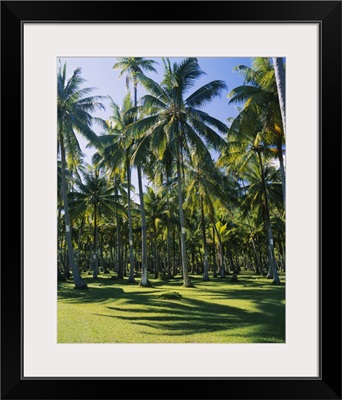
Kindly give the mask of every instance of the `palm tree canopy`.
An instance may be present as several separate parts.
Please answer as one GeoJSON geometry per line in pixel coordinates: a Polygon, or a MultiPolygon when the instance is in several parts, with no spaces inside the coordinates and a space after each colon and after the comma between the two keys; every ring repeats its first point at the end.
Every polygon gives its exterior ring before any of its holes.
{"type": "Polygon", "coordinates": [[[238,116],[231,123],[230,130],[238,131],[243,134],[255,135],[255,131],[263,130],[265,139],[269,145],[273,146],[280,143],[280,148],[284,137],[282,120],[274,68],[269,58],[261,57],[255,57],[252,62],[252,66],[238,65],[233,69],[237,71],[244,77],[244,85],[235,88],[227,95],[230,99],[229,104],[239,104],[243,103],[243,107],[238,116]],[[254,122],[259,121],[258,127],[254,122]]]}
{"type": "Polygon", "coordinates": [[[71,77],[67,80],[67,63],[58,66],[57,83],[57,110],[58,132],[58,145],[62,135],[64,144],[69,161],[72,162],[79,160],[82,156],[81,149],[76,134],[78,133],[85,137],[90,144],[95,145],[99,142],[96,134],[91,127],[94,121],[91,113],[97,110],[104,110],[105,108],[101,101],[105,97],[101,96],[88,96],[96,88],[81,88],[85,80],[81,75],[81,68],[75,69],[71,77]]]}
{"type": "Polygon", "coordinates": [[[113,69],[119,69],[120,71],[119,78],[126,74],[126,87],[129,88],[129,83],[132,79],[135,86],[137,83],[137,74],[142,74],[144,70],[150,72],[157,72],[153,65],[158,64],[156,61],[139,57],[120,57],[122,58],[117,58],[117,62],[114,64],[113,69]]]}
{"type": "MultiPolygon", "coordinates": [[[[141,110],[144,115],[149,115],[134,123],[130,129],[136,137],[144,136],[145,140],[149,139],[157,157],[161,160],[168,146],[175,156],[179,145],[186,154],[196,153],[200,157],[208,157],[209,148],[218,149],[226,143],[219,133],[227,133],[227,125],[199,109],[221,94],[222,90],[227,88],[225,82],[219,80],[213,81],[201,87],[188,96],[189,90],[193,87],[198,78],[204,74],[200,67],[196,58],[186,58],[182,62],[171,64],[170,59],[163,59],[164,67],[164,77],[160,85],[150,78],[138,73],[137,77],[139,81],[147,90],[149,94],[143,96],[141,110]]],[[[135,157],[139,159],[138,148],[135,157]]]]}

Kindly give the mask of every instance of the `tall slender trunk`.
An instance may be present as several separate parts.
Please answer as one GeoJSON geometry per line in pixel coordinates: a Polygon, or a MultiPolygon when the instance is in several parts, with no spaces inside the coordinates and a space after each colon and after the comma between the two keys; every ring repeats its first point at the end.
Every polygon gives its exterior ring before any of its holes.
{"type": "Polygon", "coordinates": [[[79,270],[75,263],[73,249],[72,244],[71,227],[69,214],[69,210],[67,196],[66,173],[66,157],[65,152],[63,135],[61,133],[60,138],[61,161],[62,177],[62,194],[64,209],[65,226],[67,247],[68,251],[69,261],[73,276],[74,284],[77,289],[87,288],[87,285],[81,277],[79,270]]]}
{"type": "Polygon", "coordinates": [[[77,263],[82,270],[81,265],[80,259],[81,261],[81,242],[83,231],[84,222],[84,218],[82,218],[82,219],[79,230],[78,239],[78,244],[77,259],[77,263]]]}
{"type": "Polygon", "coordinates": [[[279,169],[281,177],[282,185],[283,198],[284,206],[286,205],[286,179],[284,163],[283,155],[282,150],[282,141],[281,137],[278,141],[277,146],[278,155],[279,165],[279,169]]]}
{"type": "Polygon", "coordinates": [[[282,260],[282,270],[285,271],[285,265],[286,261],[285,252],[285,243],[283,239],[284,239],[282,235],[280,235],[279,242],[279,247],[282,260]],[[283,244],[284,242],[284,246],[283,248],[283,244]]]}
{"type": "Polygon", "coordinates": [[[114,239],[113,246],[109,245],[109,249],[110,257],[111,265],[114,266],[114,271],[115,269],[115,258],[113,249],[117,246],[116,245],[115,241],[114,239]]]}
{"type": "MultiPolygon", "coordinates": [[[[142,247],[142,263],[141,267],[142,271],[141,277],[140,286],[147,287],[151,286],[151,285],[148,279],[147,262],[147,232],[146,217],[144,203],[144,195],[143,191],[142,178],[141,166],[140,163],[137,167],[137,171],[139,194],[140,205],[141,217],[141,225],[142,247]]],[[[137,107],[137,83],[138,82],[134,81],[134,106],[137,107]]]]}
{"type": "Polygon", "coordinates": [[[97,253],[98,241],[98,237],[97,218],[97,208],[95,203],[94,208],[94,245],[93,264],[93,279],[97,279],[98,275],[98,257],[97,253]]]}
{"type": "Polygon", "coordinates": [[[216,248],[215,235],[215,231],[214,222],[212,227],[213,243],[213,277],[216,278],[217,276],[217,270],[216,253],[216,248]]]}
{"type": "Polygon", "coordinates": [[[284,136],[286,132],[286,98],[285,94],[286,90],[285,79],[285,70],[282,57],[273,57],[273,61],[276,81],[279,101],[279,103],[282,117],[284,136]]]}
{"type": "Polygon", "coordinates": [[[129,236],[129,254],[130,264],[129,273],[129,277],[128,281],[131,283],[135,282],[134,275],[134,264],[133,243],[132,221],[131,210],[131,175],[130,162],[129,157],[127,152],[126,158],[127,178],[127,183],[128,187],[127,191],[128,201],[128,214],[129,236]]]}
{"type": "MultiPolygon", "coordinates": [[[[170,222],[168,216],[167,219],[167,223],[166,221],[167,229],[167,278],[171,278],[172,277],[171,270],[171,254],[170,256],[171,248],[171,243],[170,226],[170,222]]],[[[167,197],[166,195],[167,210],[169,211],[170,206],[169,201],[169,188],[167,188],[167,197]]]]}
{"type": "Polygon", "coordinates": [[[248,225],[251,235],[251,241],[253,250],[255,257],[256,265],[256,269],[258,274],[261,273],[262,267],[256,248],[255,243],[253,236],[253,234],[249,221],[248,217],[247,216],[248,225]]]}
{"type": "Polygon", "coordinates": [[[154,243],[153,250],[154,257],[153,255],[154,263],[154,278],[157,279],[159,275],[158,267],[157,252],[157,231],[155,222],[154,220],[153,227],[153,239],[154,243]]]}
{"type": "Polygon", "coordinates": [[[173,268],[173,275],[174,277],[177,273],[176,266],[176,241],[175,234],[176,236],[175,229],[173,226],[172,233],[172,250],[173,268]]]}
{"type": "Polygon", "coordinates": [[[273,283],[278,284],[280,283],[279,277],[278,275],[276,262],[274,254],[274,244],[271,224],[270,220],[270,216],[268,198],[264,172],[262,159],[260,150],[258,152],[258,156],[260,165],[262,182],[264,192],[265,204],[265,216],[267,236],[268,238],[267,248],[269,259],[269,266],[267,278],[272,279],[273,277],[273,283]]]}
{"type": "Polygon", "coordinates": [[[261,271],[262,266],[261,266],[259,258],[257,252],[254,240],[255,239],[251,238],[252,246],[255,257],[256,263],[256,271],[258,274],[262,272],[261,271]]]}
{"type": "Polygon", "coordinates": [[[61,210],[62,208],[60,199],[58,199],[58,204],[57,223],[57,257],[58,255],[57,265],[58,279],[62,279],[63,278],[62,274],[61,256],[61,250],[62,246],[61,245],[60,234],[61,226],[60,228],[61,216],[61,210]]]}
{"type": "Polygon", "coordinates": [[[206,237],[205,224],[204,209],[202,196],[200,196],[201,214],[202,231],[203,239],[204,254],[204,258],[203,267],[204,265],[203,274],[203,281],[209,281],[208,265],[208,261],[207,242],[206,237]]]}
{"type": "Polygon", "coordinates": [[[185,233],[186,235],[185,226],[184,216],[183,209],[182,184],[181,168],[180,157],[180,150],[178,145],[177,152],[177,175],[178,197],[178,201],[180,221],[181,235],[181,255],[182,259],[183,283],[184,287],[194,287],[190,280],[188,272],[187,259],[185,239],[185,233]]]}
{"type": "MultiPolygon", "coordinates": [[[[118,267],[117,269],[118,279],[123,279],[123,271],[122,260],[121,239],[121,234],[120,229],[121,223],[121,219],[118,212],[117,205],[116,208],[116,226],[117,242],[116,240],[117,248],[117,255],[118,267]]],[[[115,178],[114,182],[116,201],[118,201],[118,191],[116,179],[115,178]]]]}
{"type": "Polygon", "coordinates": [[[218,238],[219,246],[219,254],[221,270],[220,271],[220,276],[221,278],[225,278],[225,270],[224,259],[223,248],[220,236],[215,225],[213,223],[213,226],[216,232],[218,238]]]}
{"type": "Polygon", "coordinates": [[[225,268],[224,255],[224,251],[222,243],[220,237],[219,239],[220,253],[221,263],[221,267],[220,276],[221,278],[225,278],[225,268]]]}
{"type": "Polygon", "coordinates": [[[100,233],[98,239],[99,255],[100,263],[100,267],[102,267],[104,273],[107,273],[106,263],[104,254],[103,243],[103,237],[102,239],[100,233]]]}
{"type": "Polygon", "coordinates": [[[142,243],[142,267],[141,265],[142,271],[140,285],[144,287],[149,287],[151,285],[148,279],[147,266],[147,233],[146,216],[144,204],[144,197],[142,181],[142,176],[141,167],[139,164],[137,167],[138,182],[140,203],[141,219],[142,227],[141,225],[142,243]]]}

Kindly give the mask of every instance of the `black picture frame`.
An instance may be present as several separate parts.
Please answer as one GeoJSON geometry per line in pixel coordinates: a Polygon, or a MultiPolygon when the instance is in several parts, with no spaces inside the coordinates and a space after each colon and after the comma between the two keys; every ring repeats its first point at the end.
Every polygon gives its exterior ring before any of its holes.
{"type": "MultiPolygon", "coordinates": [[[[2,150],[1,175],[1,208],[3,220],[1,260],[1,399],[178,399],[182,398],[197,399],[341,399],[341,275],[340,230],[333,232],[331,227],[340,228],[341,190],[341,1],[202,1],[196,2],[136,1],[1,1],[1,146],[2,150]],[[22,344],[21,340],[22,318],[21,312],[23,287],[21,281],[23,227],[22,222],[23,209],[22,186],[23,161],[22,144],[22,42],[21,29],[23,21],[52,22],[213,22],[319,22],[321,34],[320,52],[321,82],[320,152],[319,156],[320,174],[320,342],[320,373],[318,378],[285,378],[281,377],[245,378],[136,378],[46,378],[22,379],[22,344]],[[162,390],[151,381],[162,381],[162,390]],[[20,163],[16,162],[20,153],[20,163]]],[[[298,265],[298,279],[303,280],[303,296],[305,292],[305,277],[301,275],[298,265]]]]}

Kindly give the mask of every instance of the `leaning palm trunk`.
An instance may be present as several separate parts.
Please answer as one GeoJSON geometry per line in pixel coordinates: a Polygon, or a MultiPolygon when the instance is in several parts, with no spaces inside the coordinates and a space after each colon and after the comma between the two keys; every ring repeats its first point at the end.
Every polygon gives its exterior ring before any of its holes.
{"type": "MultiPolygon", "coordinates": [[[[141,167],[139,164],[137,167],[138,182],[139,192],[140,206],[142,226],[141,228],[142,238],[142,274],[141,278],[140,285],[144,287],[149,287],[151,285],[148,279],[147,264],[147,233],[146,218],[144,204],[144,199],[142,181],[142,176],[141,167]]],[[[137,107],[137,83],[135,79],[134,84],[134,106],[137,107]]]]}
{"type": "Polygon", "coordinates": [[[209,281],[208,266],[208,259],[207,244],[205,226],[205,222],[204,213],[203,200],[201,196],[200,200],[201,204],[201,216],[202,230],[203,238],[204,256],[204,260],[203,264],[204,266],[203,275],[203,281],[209,281]]]}
{"type": "Polygon", "coordinates": [[[286,130],[286,114],[285,91],[285,71],[283,63],[283,59],[280,57],[273,57],[273,61],[276,81],[280,107],[283,125],[284,134],[285,136],[286,130]]]}
{"type": "Polygon", "coordinates": [[[282,189],[283,195],[284,207],[286,204],[286,181],[285,172],[284,161],[282,152],[282,148],[281,141],[278,146],[278,151],[279,167],[282,183],[282,189]]]}
{"type": "Polygon", "coordinates": [[[142,178],[141,167],[139,164],[137,167],[138,182],[141,216],[142,229],[141,227],[142,234],[142,274],[141,278],[140,285],[144,287],[149,287],[151,285],[148,279],[147,266],[147,236],[146,217],[144,203],[144,197],[142,183],[142,178]]]}
{"type": "Polygon", "coordinates": [[[80,289],[88,287],[82,278],[81,278],[79,270],[75,263],[73,250],[72,243],[71,228],[69,214],[69,210],[67,198],[66,179],[66,160],[64,144],[63,136],[61,134],[60,141],[61,158],[62,178],[62,195],[64,207],[65,228],[68,253],[70,266],[72,271],[74,283],[75,283],[75,288],[80,289]]]}
{"type": "Polygon", "coordinates": [[[260,165],[261,172],[262,184],[264,192],[265,204],[265,210],[266,218],[265,216],[266,224],[267,237],[268,241],[267,246],[269,265],[267,279],[273,279],[273,283],[279,284],[280,282],[277,270],[277,266],[274,254],[274,246],[272,230],[271,226],[268,199],[264,174],[264,172],[261,154],[262,153],[258,152],[258,156],[260,165]]]}
{"type": "Polygon", "coordinates": [[[129,256],[130,262],[129,277],[128,281],[132,283],[133,282],[135,281],[134,276],[134,264],[133,243],[133,237],[132,226],[131,205],[131,193],[130,189],[131,183],[131,177],[130,164],[128,154],[126,159],[127,167],[127,183],[128,187],[127,191],[128,201],[128,214],[129,236],[129,256]]]}
{"type": "Polygon", "coordinates": [[[182,266],[184,286],[187,287],[191,287],[193,286],[189,278],[187,263],[187,259],[185,241],[185,226],[183,209],[182,186],[181,176],[180,157],[180,153],[178,148],[177,161],[177,175],[178,197],[178,202],[180,219],[181,237],[181,246],[182,266]]]}

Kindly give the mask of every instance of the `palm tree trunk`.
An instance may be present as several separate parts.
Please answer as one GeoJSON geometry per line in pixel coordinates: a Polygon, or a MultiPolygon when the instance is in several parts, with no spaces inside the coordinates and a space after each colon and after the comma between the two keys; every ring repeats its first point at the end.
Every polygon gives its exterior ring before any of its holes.
{"type": "Polygon", "coordinates": [[[177,175],[178,197],[178,201],[180,221],[181,235],[181,252],[182,260],[183,282],[184,287],[194,287],[190,280],[188,272],[187,259],[185,239],[185,225],[183,209],[182,185],[181,169],[180,162],[180,150],[178,145],[177,162],[177,175]]]}
{"type": "Polygon", "coordinates": [[[80,263],[81,257],[81,245],[83,230],[84,222],[84,218],[82,218],[82,219],[79,230],[78,237],[78,247],[77,258],[77,262],[79,266],[80,269],[81,267],[81,261],[80,263]]]}
{"type": "Polygon", "coordinates": [[[129,254],[130,260],[129,277],[128,281],[131,283],[135,282],[134,275],[134,264],[133,243],[132,223],[131,208],[131,174],[129,158],[128,153],[126,157],[127,177],[127,183],[128,187],[127,191],[128,201],[128,214],[129,236],[129,254]]]}
{"type": "Polygon", "coordinates": [[[57,253],[58,257],[57,261],[58,279],[61,279],[63,274],[61,272],[62,268],[61,270],[61,246],[60,234],[61,226],[60,228],[61,218],[61,210],[62,208],[60,199],[58,199],[58,205],[57,224],[57,253]]]}
{"type": "Polygon", "coordinates": [[[159,275],[157,257],[157,231],[155,223],[155,220],[153,223],[153,238],[154,242],[153,251],[154,257],[153,255],[154,263],[154,278],[157,279],[159,275]]]}
{"type": "Polygon", "coordinates": [[[108,273],[107,266],[107,255],[108,254],[104,255],[104,247],[103,249],[104,241],[104,237],[102,237],[102,239],[100,234],[98,240],[99,246],[100,252],[99,250],[100,258],[100,265],[103,269],[103,273],[108,273]]]}
{"type": "MultiPolygon", "coordinates": [[[[120,229],[121,223],[121,219],[119,215],[117,205],[116,206],[116,226],[117,242],[116,240],[117,248],[117,255],[118,267],[117,269],[118,279],[123,279],[123,269],[122,262],[121,237],[121,233],[120,229]]],[[[117,182],[115,178],[114,183],[116,200],[117,202],[119,197],[118,194],[117,182]]]]}
{"type": "Polygon", "coordinates": [[[216,253],[216,248],[215,235],[215,231],[214,222],[212,227],[213,243],[213,277],[216,278],[217,276],[217,270],[216,253]]]}
{"type": "Polygon", "coordinates": [[[172,232],[172,254],[173,266],[173,270],[172,275],[175,276],[177,272],[176,269],[176,240],[175,235],[176,235],[174,226],[173,225],[172,232]]]}
{"type": "Polygon", "coordinates": [[[284,205],[286,205],[286,178],[285,173],[284,160],[282,150],[282,139],[279,139],[277,145],[278,155],[279,165],[279,169],[281,177],[282,183],[282,188],[284,205]]]}
{"type": "Polygon", "coordinates": [[[203,204],[203,200],[201,196],[200,195],[201,210],[201,214],[202,230],[203,237],[204,257],[204,261],[203,266],[204,264],[203,277],[203,281],[209,281],[208,266],[208,259],[207,244],[205,227],[204,208],[203,204]]]}
{"type": "Polygon", "coordinates": [[[141,217],[142,228],[141,226],[142,238],[142,273],[141,277],[140,286],[146,287],[150,287],[151,285],[148,279],[147,266],[147,234],[146,217],[144,203],[144,195],[143,191],[142,178],[141,167],[139,164],[137,167],[138,182],[139,192],[140,205],[141,217]]]}
{"type": "Polygon", "coordinates": [[[265,204],[265,215],[267,236],[268,238],[267,248],[269,259],[269,268],[267,278],[269,279],[273,279],[273,283],[278,284],[280,283],[279,277],[278,275],[276,262],[274,254],[274,246],[272,230],[270,220],[270,216],[268,199],[265,179],[264,174],[263,164],[261,154],[259,150],[258,155],[260,165],[262,182],[264,192],[265,204]]]}
{"type": "Polygon", "coordinates": [[[60,138],[61,162],[62,178],[62,195],[64,207],[65,228],[66,234],[66,238],[69,260],[70,266],[72,271],[75,288],[80,289],[87,288],[87,286],[83,279],[81,278],[79,270],[75,263],[73,249],[72,244],[71,227],[70,223],[69,210],[67,196],[66,173],[66,158],[64,144],[63,135],[61,135],[60,138]]]}
{"type": "Polygon", "coordinates": [[[251,235],[251,239],[253,251],[255,256],[256,266],[256,271],[258,274],[261,273],[262,267],[256,248],[255,243],[253,236],[253,234],[250,223],[248,218],[247,216],[248,225],[251,235]]]}
{"type": "MultiPolygon", "coordinates": [[[[171,269],[171,253],[170,255],[171,249],[171,243],[170,226],[170,222],[168,216],[167,218],[167,223],[166,221],[167,229],[167,278],[172,278],[171,269]]],[[[167,207],[168,212],[170,207],[169,202],[169,188],[167,188],[166,202],[167,206],[167,207]]]]}
{"type": "Polygon", "coordinates": [[[93,279],[97,279],[98,275],[98,261],[97,252],[98,238],[97,219],[97,208],[95,204],[94,206],[94,245],[93,264],[93,279]]]}
{"type": "Polygon", "coordinates": [[[221,278],[225,278],[225,270],[224,259],[223,248],[220,236],[218,231],[215,225],[213,223],[213,226],[216,232],[217,238],[218,236],[219,248],[219,254],[221,270],[220,271],[220,276],[221,278]]]}
{"type": "Polygon", "coordinates": [[[280,236],[279,241],[279,250],[281,255],[282,263],[282,271],[285,271],[285,253],[282,243],[282,236],[280,236]]]}
{"type": "Polygon", "coordinates": [[[252,238],[251,237],[252,246],[255,257],[256,265],[256,273],[259,274],[261,273],[261,269],[262,267],[260,263],[260,262],[255,245],[254,239],[252,238]]]}
{"type": "Polygon", "coordinates": [[[273,61],[276,81],[280,107],[282,118],[284,135],[285,135],[286,129],[286,113],[285,92],[285,71],[283,63],[283,59],[280,57],[273,57],[273,61]]]}

